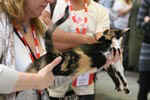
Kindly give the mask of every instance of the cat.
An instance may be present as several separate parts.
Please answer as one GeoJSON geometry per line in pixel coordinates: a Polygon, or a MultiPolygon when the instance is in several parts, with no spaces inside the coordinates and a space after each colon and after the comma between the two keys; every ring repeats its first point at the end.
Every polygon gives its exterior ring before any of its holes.
{"type": "Polygon", "coordinates": [[[114,37],[112,41],[113,41],[111,49],[112,49],[114,53],[114,57],[116,55],[116,51],[118,51],[120,55],[121,59],[120,59],[115,63],[110,65],[109,70],[108,68],[107,72],[111,78],[115,85],[115,89],[118,91],[124,90],[125,93],[128,94],[130,93],[130,89],[129,91],[128,86],[127,80],[124,74],[125,71],[124,70],[123,61],[122,63],[123,59],[122,61],[123,57],[123,55],[121,51],[123,43],[122,45],[122,37],[123,39],[122,35],[121,37],[119,36],[121,32],[125,33],[123,35],[128,33],[130,30],[131,29],[126,29],[124,30],[118,30],[116,33],[116,37],[114,37]]]}

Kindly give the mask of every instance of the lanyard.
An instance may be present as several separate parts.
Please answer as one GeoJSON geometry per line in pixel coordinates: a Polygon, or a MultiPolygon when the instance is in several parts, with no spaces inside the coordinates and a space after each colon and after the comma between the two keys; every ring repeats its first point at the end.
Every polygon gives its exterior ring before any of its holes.
{"type": "Polygon", "coordinates": [[[33,63],[34,61],[34,60],[40,57],[40,53],[38,48],[39,44],[37,38],[33,25],[32,26],[32,35],[34,40],[34,44],[36,49],[36,55],[34,55],[34,54],[26,40],[24,36],[19,32],[17,28],[14,28],[14,30],[16,34],[22,42],[26,48],[29,55],[33,63]]]}
{"type": "Polygon", "coordinates": [[[83,21],[84,19],[83,24],[84,24],[81,30],[79,27],[80,22],[81,24],[81,22],[77,20],[82,18],[80,17],[79,17],[73,13],[73,7],[70,1],[71,0],[67,0],[68,6],[69,4],[69,8],[71,15],[70,13],[71,17],[71,18],[73,22],[76,26],[76,28],[75,29],[77,33],[82,34],[86,34],[87,30],[87,24],[88,20],[87,16],[88,10],[88,5],[85,0],[84,1],[84,11],[86,14],[86,16],[84,16],[83,21]]]}
{"type": "MultiPolygon", "coordinates": [[[[26,40],[24,36],[20,33],[16,27],[15,26],[14,30],[16,34],[22,42],[26,48],[29,55],[33,63],[34,61],[35,60],[40,57],[40,53],[38,47],[39,45],[35,31],[33,24],[31,27],[32,31],[33,32],[31,32],[34,40],[35,50],[36,48],[36,52],[35,56],[34,54],[26,40]]],[[[37,92],[39,95],[39,100],[41,100],[42,91],[41,90],[37,90],[37,92]]]]}

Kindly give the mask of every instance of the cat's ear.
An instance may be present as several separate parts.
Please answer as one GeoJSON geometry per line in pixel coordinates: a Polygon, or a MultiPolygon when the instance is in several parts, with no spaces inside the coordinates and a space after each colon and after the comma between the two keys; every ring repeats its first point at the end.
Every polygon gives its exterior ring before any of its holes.
{"type": "Polygon", "coordinates": [[[110,29],[106,29],[103,33],[103,35],[108,34],[109,30],[110,29]]]}
{"type": "Polygon", "coordinates": [[[103,36],[109,33],[109,29],[106,29],[103,33],[102,37],[101,37],[97,40],[100,42],[105,41],[105,36],[103,36]]]}
{"type": "Polygon", "coordinates": [[[100,43],[105,41],[106,39],[104,35],[102,37],[97,40],[100,42],[100,43]]]}
{"type": "Polygon", "coordinates": [[[118,29],[113,29],[113,31],[115,35],[114,36],[119,39],[121,37],[125,34],[130,31],[129,27],[128,29],[122,29],[124,30],[118,29]]]}
{"type": "Polygon", "coordinates": [[[130,28],[124,28],[126,29],[122,30],[123,33],[127,33],[130,32],[130,28]]]}
{"type": "Polygon", "coordinates": [[[121,38],[119,37],[123,36],[123,30],[119,29],[115,29],[114,31],[116,39],[117,38],[121,38]]]}

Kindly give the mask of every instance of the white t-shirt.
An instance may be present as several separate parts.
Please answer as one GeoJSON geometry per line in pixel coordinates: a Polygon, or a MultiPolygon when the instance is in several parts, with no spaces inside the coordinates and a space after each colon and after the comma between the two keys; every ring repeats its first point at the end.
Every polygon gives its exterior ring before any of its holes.
{"type": "MultiPolygon", "coordinates": [[[[88,7],[88,11],[87,15],[88,19],[88,33],[92,33],[94,34],[98,32],[102,32],[107,29],[109,29],[110,25],[109,17],[108,12],[103,6],[97,3],[92,0],[91,1],[88,7]]],[[[52,20],[54,23],[64,15],[65,7],[66,9],[67,3],[64,1],[66,0],[57,0],[57,4],[55,8],[52,20]]],[[[59,28],[60,28],[67,32],[75,32],[75,28],[76,26],[73,22],[71,18],[68,18],[64,23],[59,26],[59,28]]],[[[74,11],[74,13],[80,17],[81,15],[81,17],[85,16],[84,10],[77,10],[79,11],[74,11]]]]}
{"type": "MultiPolygon", "coordinates": [[[[14,42],[15,46],[15,59],[16,63],[15,61],[16,66],[16,70],[22,72],[26,71],[30,63],[31,65],[32,61],[30,57],[26,48],[22,42],[14,32],[14,40],[15,44],[14,42]]],[[[41,36],[40,41],[41,43],[44,50],[45,50],[44,40],[43,40],[41,36]]]]}
{"type": "Polygon", "coordinates": [[[113,13],[112,13],[114,17],[113,23],[115,28],[122,29],[124,29],[128,27],[128,21],[130,14],[129,13],[124,16],[120,16],[119,18],[118,13],[118,11],[122,9],[126,9],[129,5],[128,5],[124,2],[121,0],[115,0],[115,2],[112,8],[113,13]]]}

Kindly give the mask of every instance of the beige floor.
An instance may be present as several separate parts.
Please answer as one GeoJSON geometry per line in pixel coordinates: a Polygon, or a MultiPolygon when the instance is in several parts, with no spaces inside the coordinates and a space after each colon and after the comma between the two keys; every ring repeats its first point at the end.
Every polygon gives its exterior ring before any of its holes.
{"type": "MultiPolygon", "coordinates": [[[[138,73],[132,72],[127,72],[126,74],[129,85],[129,88],[131,91],[130,95],[129,93],[128,95],[123,93],[124,92],[118,93],[118,92],[114,90],[114,85],[111,80],[107,74],[108,73],[102,72],[101,72],[97,75],[98,79],[96,82],[96,100],[137,100],[136,97],[137,99],[138,86],[137,82],[138,78],[138,73]]],[[[148,100],[150,100],[150,95],[149,98],[148,100]]]]}

